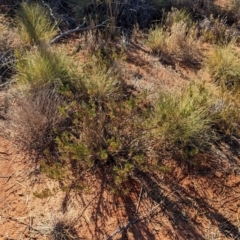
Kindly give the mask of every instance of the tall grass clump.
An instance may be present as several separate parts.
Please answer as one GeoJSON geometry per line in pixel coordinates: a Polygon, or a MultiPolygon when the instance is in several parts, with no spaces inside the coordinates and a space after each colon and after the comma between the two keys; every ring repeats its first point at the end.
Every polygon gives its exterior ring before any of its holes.
{"type": "Polygon", "coordinates": [[[225,45],[219,46],[215,46],[212,52],[208,57],[206,61],[207,65],[208,68],[210,73],[216,82],[224,88],[229,88],[237,90],[239,90],[240,78],[240,57],[238,53],[234,50],[234,41],[231,41],[231,42],[225,45]]]}
{"type": "Polygon", "coordinates": [[[186,11],[173,9],[168,15],[165,22],[166,24],[161,25],[157,25],[151,28],[149,32],[147,43],[153,53],[157,53],[160,57],[163,63],[172,64],[179,62],[189,66],[199,67],[201,61],[200,46],[199,41],[197,37],[196,27],[191,20],[190,16],[186,11]]]}
{"type": "Polygon", "coordinates": [[[205,18],[205,19],[199,22],[199,34],[203,40],[203,41],[213,43],[211,44],[216,44],[220,45],[227,44],[233,40],[237,35],[237,31],[234,27],[230,27],[227,23],[227,18],[218,17],[216,18],[215,19],[213,15],[210,15],[209,18],[205,18]]]}
{"type": "Polygon", "coordinates": [[[16,16],[16,22],[19,30],[19,34],[22,40],[25,44],[30,45],[37,44],[37,45],[49,42],[57,32],[56,24],[52,22],[49,11],[37,3],[31,3],[23,2],[18,10],[17,9],[16,16]]]}
{"type": "Polygon", "coordinates": [[[26,86],[28,85],[32,88],[37,88],[50,83],[54,83],[60,85],[64,82],[69,81],[74,75],[74,68],[73,70],[74,65],[72,60],[65,54],[63,52],[43,49],[36,49],[36,48],[29,51],[20,51],[16,52],[16,65],[17,75],[16,77],[19,83],[26,86]]]}
{"type": "Polygon", "coordinates": [[[155,126],[152,133],[154,137],[159,138],[159,147],[166,145],[170,151],[176,152],[188,157],[198,153],[198,152],[202,151],[210,146],[215,138],[211,128],[213,122],[210,112],[210,107],[214,100],[214,98],[208,91],[204,84],[197,85],[193,84],[186,88],[176,92],[168,91],[170,92],[160,92],[157,100],[156,101],[154,111],[152,117],[152,122],[155,126]]]}

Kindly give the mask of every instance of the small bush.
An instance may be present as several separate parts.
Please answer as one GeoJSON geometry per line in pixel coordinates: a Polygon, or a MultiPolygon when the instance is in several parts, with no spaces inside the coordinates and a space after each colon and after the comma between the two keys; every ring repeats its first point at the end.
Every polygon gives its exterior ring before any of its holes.
{"type": "Polygon", "coordinates": [[[72,223],[69,223],[65,221],[59,221],[55,223],[49,239],[52,240],[78,240],[79,238],[79,237],[75,229],[73,228],[72,223]]]}
{"type": "Polygon", "coordinates": [[[152,122],[155,126],[152,133],[157,138],[159,138],[159,145],[161,149],[166,143],[169,148],[188,155],[195,154],[210,146],[215,137],[212,133],[211,127],[213,122],[209,110],[213,100],[213,96],[208,92],[204,84],[199,85],[191,85],[187,88],[177,92],[160,92],[158,100],[156,102],[154,111],[152,117],[152,122]]]}
{"type": "Polygon", "coordinates": [[[125,29],[132,29],[135,24],[138,24],[140,28],[146,28],[153,18],[156,11],[152,6],[149,1],[144,0],[142,1],[128,0],[130,1],[117,1],[109,0],[91,1],[72,0],[68,1],[65,1],[70,7],[73,11],[77,19],[81,22],[84,17],[89,26],[93,21],[96,25],[108,19],[110,20],[104,29],[104,30],[109,31],[109,28],[112,28],[116,33],[117,27],[125,29]]]}
{"type": "Polygon", "coordinates": [[[239,89],[240,79],[240,58],[239,56],[234,49],[234,41],[233,41],[229,43],[229,44],[221,46],[215,46],[214,50],[212,52],[208,57],[206,61],[209,71],[216,82],[222,86],[224,88],[239,89]]]}
{"type": "Polygon", "coordinates": [[[5,52],[11,50],[12,50],[20,45],[19,37],[16,31],[15,27],[11,26],[11,19],[9,19],[6,17],[0,15],[0,52],[5,52]]]}
{"type": "Polygon", "coordinates": [[[233,94],[231,93],[233,92],[224,92],[221,97],[216,104],[215,109],[217,109],[215,116],[215,128],[223,138],[224,137],[234,136],[238,138],[240,137],[240,130],[239,132],[240,126],[240,101],[239,93],[233,94]]]}
{"type": "Polygon", "coordinates": [[[121,191],[121,187],[131,176],[135,169],[140,169],[147,165],[147,161],[146,157],[148,144],[147,138],[143,140],[143,136],[146,134],[143,122],[144,117],[139,114],[137,110],[137,104],[134,99],[129,100],[117,99],[112,98],[107,101],[92,101],[88,103],[83,103],[78,105],[75,112],[71,117],[73,124],[69,129],[59,134],[56,140],[58,145],[58,150],[62,160],[69,164],[69,160],[74,168],[74,172],[78,174],[83,172],[87,169],[93,169],[98,168],[105,172],[106,177],[110,179],[109,185],[117,191],[121,191]]]}
{"type": "Polygon", "coordinates": [[[22,41],[26,44],[30,45],[37,44],[37,45],[46,43],[50,41],[57,32],[55,23],[52,22],[50,17],[50,13],[44,8],[40,5],[36,3],[31,3],[23,2],[20,7],[17,11],[16,21],[22,41]]]}
{"type": "Polygon", "coordinates": [[[46,149],[52,149],[54,145],[54,129],[60,126],[65,120],[65,118],[59,114],[59,108],[63,103],[63,99],[57,91],[56,87],[46,86],[33,93],[21,93],[20,89],[8,93],[8,107],[7,111],[4,115],[5,121],[0,121],[0,135],[12,141],[19,147],[31,153],[42,155],[42,152],[46,149]]]}
{"type": "Polygon", "coordinates": [[[219,17],[215,18],[211,14],[210,17],[200,21],[199,26],[199,33],[203,41],[212,43],[213,44],[217,44],[221,45],[223,44],[227,44],[233,40],[233,38],[237,36],[237,32],[235,28],[228,25],[227,24],[227,18],[223,18],[219,17]]]}
{"type": "Polygon", "coordinates": [[[201,63],[201,58],[199,41],[197,40],[194,28],[189,28],[185,22],[182,21],[178,22],[174,22],[170,29],[165,30],[161,27],[157,26],[151,29],[149,33],[147,43],[153,52],[158,53],[163,63],[174,64],[177,62],[190,66],[195,67],[199,67],[201,63]]]}

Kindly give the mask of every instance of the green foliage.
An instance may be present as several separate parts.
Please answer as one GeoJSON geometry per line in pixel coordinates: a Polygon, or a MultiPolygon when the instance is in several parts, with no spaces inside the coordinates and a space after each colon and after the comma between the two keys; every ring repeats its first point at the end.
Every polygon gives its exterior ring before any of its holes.
{"type": "Polygon", "coordinates": [[[53,36],[57,34],[56,26],[55,24],[51,22],[50,15],[50,13],[44,8],[40,5],[36,3],[29,3],[23,2],[20,7],[17,11],[16,22],[18,26],[19,30],[19,34],[21,37],[22,41],[26,44],[30,45],[37,44],[37,45],[46,43],[50,41],[53,36]]]}
{"type": "Polygon", "coordinates": [[[119,98],[115,100],[113,96],[111,99],[97,101],[94,96],[91,101],[87,103],[79,103],[73,114],[71,115],[72,125],[70,129],[59,134],[56,140],[61,160],[66,163],[70,162],[75,166],[74,171],[83,172],[97,167],[101,169],[106,169],[106,174],[111,180],[111,187],[120,190],[122,185],[126,182],[133,173],[134,168],[138,169],[147,164],[146,157],[147,139],[143,142],[143,137],[145,133],[143,122],[144,116],[137,110],[139,102],[133,99],[131,100],[131,104],[127,101],[119,98]]]}
{"type": "Polygon", "coordinates": [[[167,142],[171,147],[176,148],[183,152],[189,156],[196,154],[211,144],[214,139],[211,128],[212,122],[211,116],[209,113],[209,109],[213,100],[212,96],[207,90],[204,84],[198,85],[193,84],[179,92],[160,92],[158,100],[156,102],[155,108],[152,119],[152,123],[156,126],[154,127],[152,133],[154,136],[159,138],[161,142],[167,142]]]}
{"type": "Polygon", "coordinates": [[[240,56],[236,52],[234,49],[234,41],[233,41],[229,43],[229,44],[221,46],[215,46],[214,50],[213,51],[208,57],[206,61],[208,68],[210,73],[217,83],[221,85],[223,89],[228,88],[239,90],[240,80],[240,56]]]}
{"type": "Polygon", "coordinates": [[[45,189],[40,192],[33,192],[33,195],[38,198],[42,199],[47,198],[51,196],[52,196],[51,190],[48,188],[45,189]]]}
{"type": "MultiPolygon", "coordinates": [[[[59,162],[53,163],[54,162],[48,163],[44,160],[41,160],[40,164],[41,168],[41,171],[46,174],[46,176],[52,179],[60,180],[64,179],[65,173],[63,165],[59,162]]],[[[49,156],[45,156],[48,160],[49,160],[49,156]]]]}
{"type": "Polygon", "coordinates": [[[62,52],[58,51],[54,51],[43,49],[34,49],[25,52],[17,51],[15,55],[17,60],[16,68],[17,72],[17,78],[20,84],[25,84],[31,86],[31,88],[38,88],[50,83],[54,83],[60,85],[65,82],[73,78],[74,77],[72,60],[62,52]]]}

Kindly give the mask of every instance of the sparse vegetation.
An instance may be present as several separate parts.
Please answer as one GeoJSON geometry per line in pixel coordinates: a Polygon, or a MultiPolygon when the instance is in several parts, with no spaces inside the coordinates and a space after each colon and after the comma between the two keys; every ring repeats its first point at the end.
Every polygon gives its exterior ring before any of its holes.
{"type": "Polygon", "coordinates": [[[159,54],[160,58],[163,63],[174,64],[178,62],[185,64],[189,66],[197,67],[201,64],[200,43],[197,38],[196,29],[188,13],[184,11],[173,9],[172,8],[172,12],[167,15],[166,22],[163,26],[156,25],[150,30],[147,43],[153,52],[159,54]]]}
{"type": "MultiPolygon", "coordinates": [[[[217,154],[233,142],[239,149],[240,143],[240,104],[239,100],[240,72],[239,28],[239,1],[235,0],[224,10],[212,1],[165,1],[161,0],[147,1],[114,1],[110,0],[88,1],[75,0],[58,2],[50,1],[27,1],[14,5],[14,10],[8,17],[0,15],[0,135],[31,156],[32,162],[40,175],[59,185],[59,192],[64,193],[63,211],[67,211],[67,202],[73,194],[81,194],[81,199],[84,209],[77,219],[86,218],[89,226],[94,222],[95,228],[99,227],[98,217],[105,206],[100,204],[108,193],[117,198],[130,201],[135,198],[134,191],[141,189],[137,201],[134,218],[124,226],[120,226],[119,231],[125,233],[128,227],[144,219],[148,214],[138,215],[141,198],[149,199],[154,206],[160,206],[166,214],[173,201],[172,197],[181,187],[179,182],[173,186],[164,177],[177,175],[179,165],[184,170],[185,177],[191,174],[207,181],[205,170],[211,170],[213,174],[221,168],[217,154]],[[101,185],[96,213],[89,217],[84,216],[88,204],[82,195],[94,191],[101,185]],[[4,68],[4,56],[11,56],[11,67],[4,68]],[[62,41],[52,41],[57,35],[62,41]],[[11,24],[4,23],[7,18],[11,19],[11,24]],[[94,185],[93,178],[102,183],[94,185]],[[165,195],[167,188],[173,192],[165,195]],[[8,81],[7,88],[1,88],[8,81]]],[[[57,220],[48,232],[49,239],[79,239],[73,220],[57,220]]],[[[169,214],[170,225],[183,208],[190,204],[198,212],[202,205],[206,205],[194,187],[187,189],[194,192],[194,198],[190,193],[178,194],[178,201],[186,198],[188,202],[176,207],[179,212],[169,214]]],[[[57,193],[46,185],[43,189],[31,192],[38,201],[54,198],[57,193]]],[[[219,224],[228,221],[208,205],[211,217],[219,224]]],[[[188,222],[195,224],[194,214],[180,216],[188,222]]],[[[239,231],[232,226],[229,236],[239,235],[239,231]]],[[[195,233],[198,239],[203,239],[199,229],[195,233]]],[[[238,154],[230,164],[237,164],[238,154]]],[[[239,170],[239,165],[237,170],[230,170],[237,175],[239,170]]],[[[29,228],[38,231],[33,228],[31,218],[29,228]]],[[[104,229],[102,236],[108,236],[104,229]]],[[[221,231],[225,237],[229,233],[221,231]]],[[[223,174],[216,173],[220,179],[223,174]]]]}

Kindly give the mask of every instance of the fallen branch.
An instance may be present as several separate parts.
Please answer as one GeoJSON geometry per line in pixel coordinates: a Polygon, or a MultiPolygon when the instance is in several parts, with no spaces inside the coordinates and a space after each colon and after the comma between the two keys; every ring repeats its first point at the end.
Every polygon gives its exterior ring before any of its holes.
{"type": "Polygon", "coordinates": [[[71,29],[62,33],[54,38],[55,39],[51,40],[49,44],[51,45],[51,44],[55,43],[60,39],[72,33],[78,32],[82,32],[96,29],[100,27],[106,26],[106,23],[110,21],[110,19],[108,19],[102,22],[102,23],[97,25],[93,27],[84,27],[86,23],[84,19],[84,22],[83,23],[74,29],[71,29]]]}
{"type": "Polygon", "coordinates": [[[5,183],[6,184],[8,182],[15,172],[14,171],[11,175],[7,176],[0,176],[0,178],[7,178],[7,179],[5,183]]]}
{"type": "Polygon", "coordinates": [[[136,213],[137,213],[139,208],[142,195],[143,189],[143,188],[142,186],[139,194],[138,201],[136,209],[136,213]]]}

